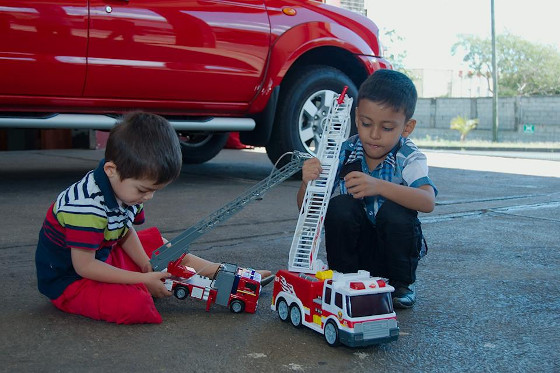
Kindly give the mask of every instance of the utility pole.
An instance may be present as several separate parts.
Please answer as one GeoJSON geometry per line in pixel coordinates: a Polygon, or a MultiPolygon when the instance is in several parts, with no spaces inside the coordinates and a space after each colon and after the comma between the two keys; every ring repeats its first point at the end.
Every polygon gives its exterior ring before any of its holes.
{"type": "Polygon", "coordinates": [[[493,133],[493,142],[498,142],[498,129],[499,125],[498,116],[498,73],[497,69],[496,46],[495,23],[495,17],[494,0],[491,0],[491,27],[492,49],[492,69],[493,91],[493,127],[492,125],[493,133]]]}

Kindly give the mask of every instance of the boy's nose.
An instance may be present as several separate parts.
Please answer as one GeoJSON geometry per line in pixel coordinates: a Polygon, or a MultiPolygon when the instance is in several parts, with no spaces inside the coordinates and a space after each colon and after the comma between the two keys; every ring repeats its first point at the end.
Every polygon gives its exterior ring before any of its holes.
{"type": "Polygon", "coordinates": [[[370,133],[370,137],[373,139],[379,139],[381,136],[381,129],[379,127],[375,126],[371,129],[370,133]]]}
{"type": "Polygon", "coordinates": [[[153,198],[155,191],[153,192],[149,192],[145,194],[144,199],[145,201],[150,200],[153,198]]]}

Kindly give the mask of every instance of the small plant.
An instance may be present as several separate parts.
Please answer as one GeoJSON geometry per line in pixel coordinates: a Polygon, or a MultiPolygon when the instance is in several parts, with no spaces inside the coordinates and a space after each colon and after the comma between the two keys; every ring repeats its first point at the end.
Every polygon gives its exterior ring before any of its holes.
{"type": "Polygon", "coordinates": [[[478,119],[471,119],[467,120],[467,119],[461,116],[457,116],[451,120],[450,125],[451,129],[459,131],[461,134],[460,141],[463,143],[468,133],[472,130],[478,125],[479,121],[478,119]]]}

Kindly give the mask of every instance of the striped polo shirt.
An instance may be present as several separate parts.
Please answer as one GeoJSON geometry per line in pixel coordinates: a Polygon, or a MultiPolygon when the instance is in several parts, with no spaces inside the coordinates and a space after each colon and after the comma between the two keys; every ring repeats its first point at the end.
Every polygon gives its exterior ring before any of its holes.
{"type": "MultiPolygon", "coordinates": [[[[333,188],[333,193],[338,187],[341,194],[349,194],[344,180],[339,177],[342,166],[348,164],[355,162],[360,162],[362,172],[368,174],[373,177],[398,184],[416,188],[424,185],[428,185],[432,186],[436,195],[438,192],[434,184],[428,175],[428,171],[427,158],[410,139],[402,137],[395,146],[387,155],[384,161],[379,164],[375,169],[370,172],[367,165],[362,144],[357,134],[347,140],[342,144],[339,159],[339,166],[337,172],[337,176],[333,188]]],[[[364,197],[364,207],[370,221],[375,224],[375,217],[385,199],[380,196],[364,197]]]]}
{"type": "Polygon", "coordinates": [[[111,249],[119,240],[125,236],[132,224],[141,224],[144,220],[143,204],[131,206],[118,203],[109,181],[103,169],[105,163],[103,159],[97,168],[89,172],[80,180],[62,192],[48,210],[40,233],[36,253],[36,262],[39,291],[50,298],[55,299],[60,296],[66,287],[81,277],[76,273],[72,265],[70,248],[96,250],[95,258],[105,262],[111,249]]]}

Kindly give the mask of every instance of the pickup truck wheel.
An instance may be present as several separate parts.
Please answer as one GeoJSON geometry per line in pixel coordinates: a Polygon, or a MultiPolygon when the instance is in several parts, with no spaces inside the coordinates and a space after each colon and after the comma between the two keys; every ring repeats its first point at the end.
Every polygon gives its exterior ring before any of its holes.
{"type": "Polygon", "coordinates": [[[226,143],[230,133],[186,133],[178,132],[182,153],[182,159],[185,164],[196,164],[203,163],[212,159],[222,150],[226,143]]]}
{"type": "Polygon", "coordinates": [[[324,336],[327,343],[332,347],[338,346],[340,344],[339,335],[339,331],[337,325],[331,320],[329,320],[325,326],[324,331],[324,336]]]}
{"type": "Polygon", "coordinates": [[[290,307],[290,320],[293,326],[297,328],[301,327],[302,323],[302,314],[299,308],[296,304],[295,304],[290,307]]]}
{"type": "Polygon", "coordinates": [[[189,294],[189,291],[187,287],[182,286],[178,286],[174,289],[174,293],[175,297],[181,300],[185,299],[189,294]]]}
{"type": "MultiPolygon", "coordinates": [[[[358,90],[352,80],[341,71],[331,67],[321,66],[309,66],[301,70],[293,73],[289,79],[282,84],[280,98],[270,141],[266,148],[270,160],[274,163],[285,153],[295,150],[316,154],[323,129],[324,122],[335,94],[340,94],[345,86],[348,86],[347,94],[354,99],[351,116],[352,124],[354,121],[354,112],[358,90]]],[[[289,157],[285,157],[277,166],[280,167],[289,161],[289,157]]],[[[351,129],[356,127],[352,125],[351,129]]]]}
{"type": "Polygon", "coordinates": [[[244,311],[245,305],[242,301],[235,299],[230,304],[230,308],[231,312],[236,313],[240,313],[244,311]]]}

